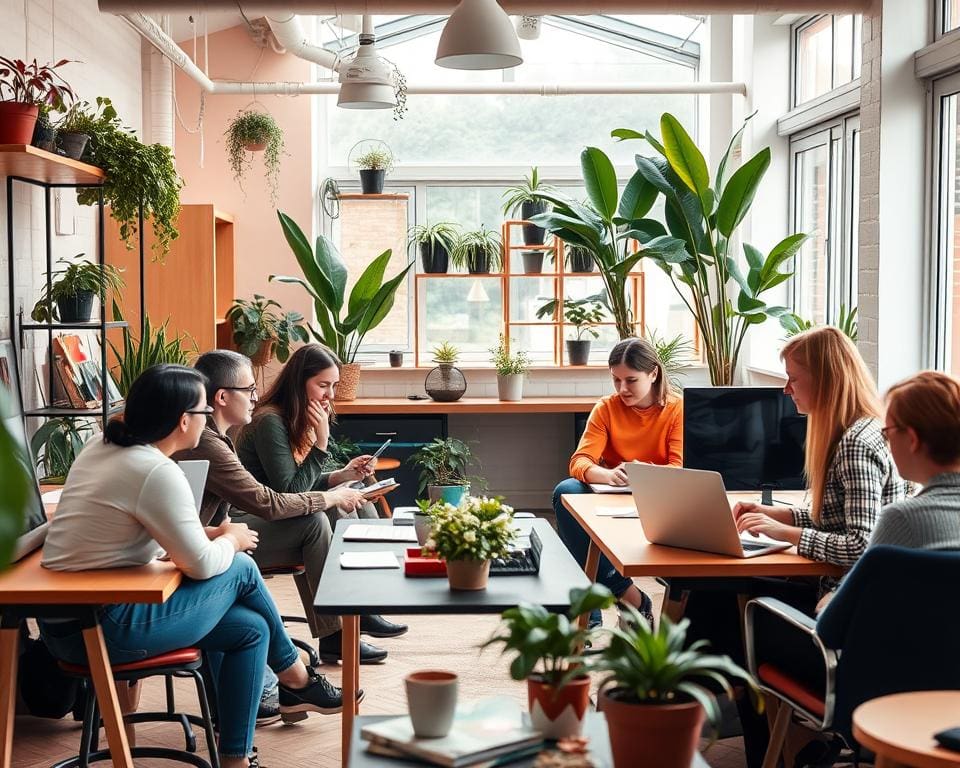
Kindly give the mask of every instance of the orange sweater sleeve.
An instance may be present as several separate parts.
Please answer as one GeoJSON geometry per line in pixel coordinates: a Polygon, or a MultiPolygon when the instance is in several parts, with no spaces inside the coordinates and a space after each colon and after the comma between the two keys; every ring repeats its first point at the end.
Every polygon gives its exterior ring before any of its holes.
{"type": "Polygon", "coordinates": [[[599,464],[609,441],[610,419],[609,409],[606,401],[602,400],[594,406],[578,446],[571,458],[569,466],[570,476],[585,483],[585,472],[592,467],[599,464]]]}
{"type": "Polygon", "coordinates": [[[671,416],[667,434],[668,466],[683,467],[683,418],[682,399],[671,410],[671,416]]]}

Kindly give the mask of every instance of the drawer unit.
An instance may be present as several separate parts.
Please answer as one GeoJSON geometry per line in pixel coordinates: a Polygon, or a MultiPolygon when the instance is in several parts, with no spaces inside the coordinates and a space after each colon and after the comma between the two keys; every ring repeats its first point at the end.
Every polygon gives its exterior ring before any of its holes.
{"type": "Polygon", "coordinates": [[[388,416],[360,414],[337,415],[337,422],[332,429],[334,437],[346,437],[354,443],[365,453],[373,453],[387,438],[392,440],[382,456],[398,459],[401,463],[399,469],[378,473],[378,480],[393,476],[401,486],[386,496],[391,507],[415,505],[420,470],[407,460],[420,448],[437,437],[447,437],[447,419],[444,414],[418,415],[394,415],[388,416]]]}

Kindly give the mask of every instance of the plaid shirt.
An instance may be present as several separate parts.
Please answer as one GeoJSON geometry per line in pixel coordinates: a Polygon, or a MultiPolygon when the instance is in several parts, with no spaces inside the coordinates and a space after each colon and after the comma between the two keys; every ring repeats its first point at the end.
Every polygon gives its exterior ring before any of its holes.
{"type": "MultiPolygon", "coordinates": [[[[898,473],[881,432],[881,424],[877,419],[865,417],[855,422],[841,437],[828,469],[819,523],[814,521],[809,509],[792,508],[794,524],[803,529],[797,551],[807,558],[836,564],[848,568],[853,566],[865,550],[882,507],[905,498],[907,486],[898,473]]],[[[831,589],[839,580],[824,578],[822,588],[831,589]]]]}

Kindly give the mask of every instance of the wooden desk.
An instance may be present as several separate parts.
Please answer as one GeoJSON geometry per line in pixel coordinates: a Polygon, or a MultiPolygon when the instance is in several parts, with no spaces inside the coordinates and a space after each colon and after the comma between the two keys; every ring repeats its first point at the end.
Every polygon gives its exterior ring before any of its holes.
{"type": "Polygon", "coordinates": [[[424,400],[412,400],[405,398],[361,398],[350,401],[338,401],[334,404],[338,414],[436,414],[501,413],[506,414],[529,413],[589,413],[598,401],[598,397],[572,397],[530,397],[514,402],[503,401],[490,397],[463,398],[454,402],[437,402],[430,399],[424,400]]]}
{"type": "MultiPolygon", "coordinates": [[[[601,552],[607,557],[618,572],[627,577],[651,576],[674,577],[690,577],[803,576],[842,575],[843,569],[827,563],[810,560],[797,554],[795,548],[763,556],[742,559],[728,556],[653,544],[646,540],[639,520],[635,518],[618,518],[596,515],[596,507],[614,507],[635,508],[631,494],[564,494],[561,501],[591,538],[584,570],[588,577],[595,581],[601,552]]],[[[731,502],[742,500],[756,500],[757,494],[730,493],[731,502]]]]}
{"type": "Polygon", "coordinates": [[[876,768],[892,768],[896,766],[910,766],[914,768],[955,768],[960,765],[960,753],[939,747],[933,738],[934,733],[960,725],[960,691],[922,691],[883,696],[860,705],[853,713],[853,733],[858,742],[877,754],[876,768]]]}
{"type": "MultiPolygon", "coordinates": [[[[550,611],[566,611],[569,607],[569,593],[572,588],[587,588],[588,580],[546,520],[521,519],[515,522],[523,532],[535,527],[543,543],[540,571],[537,575],[492,576],[486,589],[473,592],[455,592],[450,590],[446,578],[407,578],[401,569],[344,570],[340,566],[340,554],[345,551],[393,551],[401,558],[409,543],[343,541],[345,529],[359,521],[338,520],[331,546],[318,586],[314,604],[317,613],[342,616],[343,701],[342,722],[342,763],[348,765],[353,724],[358,710],[356,695],[359,685],[359,616],[374,614],[494,614],[515,606],[523,600],[541,604],[550,611]]],[[[374,521],[362,520],[362,524],[391,525],[389,520],[374,521]]]]}
{"type": "Polygon", "coordinates": [[[114,766],[118,768],[134,768],[132,762],[103,635],[95,611],[102,605],[118,603],[164,603],[181,583],[182,573],[171,563],[156,562],[137,568],[109,569],[69,573],[44,569],[41,565],[41,551],[37,551],[0,575],[0,611],[2,618],[0,629],[0,768],[11,768],[12,755],[19,635],[19,624],[22,618],[32,616],[76,618],[80,620],[92,677],[114,766]]]}

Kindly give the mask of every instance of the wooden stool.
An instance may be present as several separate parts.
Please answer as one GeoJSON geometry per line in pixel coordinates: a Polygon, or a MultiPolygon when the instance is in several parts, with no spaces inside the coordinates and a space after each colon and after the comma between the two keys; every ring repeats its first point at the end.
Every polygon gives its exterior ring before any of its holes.
{"type": "MultiPolygon", "coordinates": [[[[377,471],[391,471],[400,467],[401,462],[395,458],[380,456],[377,461],[377,471]]],[[[377,498],[377,502],[385,518],[392,518],[392,511],[390,506],[386,499],[386,495],[382,494],[377,498]]]]}
{"type": "MultiPolygon", "coordinates": [[[[114,680],[133,681],[161,675],[165,677],[167,708],[165,712],[140,712],[124,715],[125,723],[162,722],[179,722],[184,732],[185,746],[184,750],[162,747],[134,746],[129,749],[133,758],[159,758],[203,768],[219,768],[220,764],[213,724],[205,686],[200,671],[202,664],[201,651],[195,648],[185,648],[127,664],[112,665],[114,680]],[[173,677],[190,677],[194,679],[202,716],[176,712],[172,681],[173,677]],[[204,728],[209,756],[209,762],[196,754],[197,744],[191,725],[199,725],[204,728]]],[[[100,750],[98,744],[100,721],[99,705],[90,685],[90,670],[86,666],[58,662],[64,673],[83,678],[87,683],[87,697],[82,727],[80,750],[77,756],[56,764],[52,768],[86,768],[90,763],[112,759],[109,749],[100,750]]]]}

